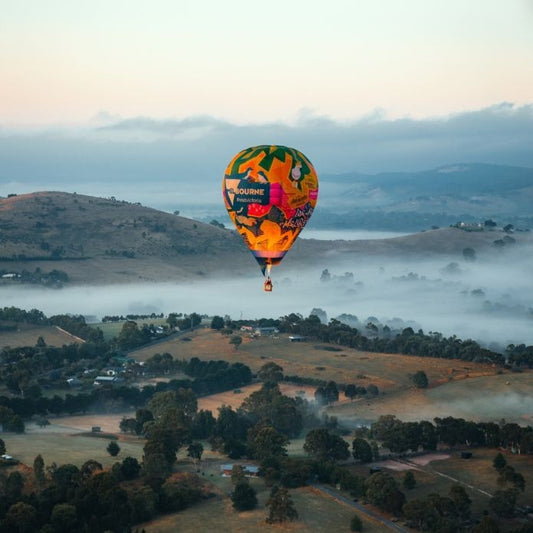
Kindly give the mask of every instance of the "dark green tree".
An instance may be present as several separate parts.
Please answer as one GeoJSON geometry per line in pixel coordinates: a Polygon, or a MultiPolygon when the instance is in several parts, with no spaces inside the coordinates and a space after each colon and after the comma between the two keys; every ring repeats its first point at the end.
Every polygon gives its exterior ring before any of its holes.
{"type": "Polygon", "coordinates": [[[505,458],[502,454],[501,452],[498,452],[496,456],[494,458],[492,463],[494,468],[498,471],[501,471],[507,464],[507,462],[505,458]]]}
{"type": "Polygon", "coordinates": [[[254,509],[257,505],[258,502],[256,492],[250,484],[246,482],[239,481],[236,485],[231,495],[231,498],[234,509],[238,511],[245,511],[254,509]]]}
{"type": "Polygon", "coordinates": [[[290,441],[285,435],[278,431],[271,425],[267,423],[260,423],[248,430],[248,437],[247,444],[248,452],[251,457],[262,461],[266,461],[273,458],[280,458],[287,455],[287,451],[286,447],[290,441]]]}
{"type": "Polygon", "coordinates": [[[365,439],[357,437],[353,440],[352,445],[353,452],[352,452],[354,459],[359,460],[363,462],[372,462],[373,458],[372,450],[370,444],[365,439]]]}
{"type": "Polygon", "coordinates": [[[371,475],[365,482],[366,496],[369,501],[383,510],[396,514],[400,514],[405,501],[405,495],[400,491],[394,478],[388,472],[378,472],[371,475]]]}
{"type": "Polygon", "coordinates": [[[359,532],[363,531],[363,524],[361,518],[356,514],[352,516],[350,523],[350,531],[355,532],[359,532]]]}
{"type": "Polygon", "coordinates": [[[460,518],[463,520],[470,518],[471,510],[471,506],[472,502],[465,489],[461,485],[455,484],[450,488],[449,495],[450,499],[452,500],[455,506],[455,509],[460,518]]]}
{"type": "Polygon", "coordinates": [[[305,438],[305,442],[303,447],[306,452],[321,461],[335,461],[344,460],[349,457],[349,445],[345,440],[323,428],[320,428],[309,431],[305,438]]]}
{"type": "Polygon", "coordinates": [[[514,514],[516,504],[517,490],[515,488],[504,490],[499,490],[495,492],[489,503],[490,509],[498,516],[504,518],[511,518],[514,514]]]}
{"type": "Polygon", "coordinates": [[[5,516],[5,520],[8,526],[7,532],[8,531],[15,533],[33,533],[36,529],[37,523],[37,511],[34,506],[23,502],[17,502],[10,506],[5,516]]]}
{"type": "Polygon", "coordinates": [[[352,402],[353,398],[357,395],[357,386],[354,384],[348,384],[345,388],[344,392],[345,396],[351,400],[352,402]]]}
{"type": "Polygon", "coordinates": [[[493,518],[489,516],[484,516],[479,524],[472,529],[472,533],[500,533],[500,529],[497,522],[493,518]]]}
{"type": "Polygon", "coordinates": [[[44,460],[40,454],[35,457],[33,464],[34,476],[36,481],[39,486],[44,485],[45,479],[44,460]]]}
{"type": "Polygon", "coordinates": [[[202,444],[198,441],[194,441],[188,446],[187,451],[187,455],[192,458],[196,469],[198,464],[201,459],[204,449],[202,444]]]}
{"type": "Polygon", "coordinates": [[[427,388],[428,384],[428,379],[426,374],[423,370],[419,370],[413,375],[412,380],[414,384],[417,388],[427,388]]]}
{"type": "Polygon", "coordinates": [[[270,496],[266,504],[268,511],[268,515],[266,519],[266,523],[281,523],[287,521],[292,521],[298,518],[298,514],[291,497],[287,489],[274,486],[271,491],[270,496]]]}
{"type": "Polygon", "coordinates": [[[277,383],[283,380],[283,368],[279,365],[273,362],[268,362],[263,365],[258,372],[257,375],[260,380],[264,382],[270,382],[277,383]]]}
{"type": "Polygon", "coordinates": [[[230,337],[229,343],[234,346],[235,350],[239,349],[238,348],[242,343],[242,337],[238,335],[234,335],[230,337]]]}
{"type": "Polygon", "coordinates": [[[225,327],[225,323],[223,317],[218,316],[214,316],[211,322],[211,329],[217,330],[221,330],[225,327]]]}
{"type": "Polygon", "coordinates": [[[131,480],[137,478],[139,475],[141,470],[141,466],[136,458],[129,456],[124,458],[121,464],[120,471],[123,478],[127,480],[131,480]]]}
{"type": "Polygon", "coordinates": [[[120,447],[115,440],[113,440],[107,445],[106,449],[110,455],[114,457],[117,456],[120,451],[120,447]]]}
{"type": "Polygon", "coordinates": [[[416,480],[414,475],[412,471],[411,470],[407,470],[404,475],[402,483],[404,488],[408,490],[409,490],[413,489],[416,485],[416,480]]]}
{"type": "Polygon", "coordinates": [[[69,533],[77,530],[78,520],[77,511],[75,506],[68,503],[60,503],[55,505],[51,514],[51,522],[55,529],[59,533],[69,533]]]}

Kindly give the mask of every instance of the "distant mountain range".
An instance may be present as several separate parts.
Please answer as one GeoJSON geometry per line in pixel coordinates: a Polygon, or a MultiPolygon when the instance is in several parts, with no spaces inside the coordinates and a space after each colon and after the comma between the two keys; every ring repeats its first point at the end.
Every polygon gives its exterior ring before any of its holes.
{"type": "MultiPolygon", "coordinates": [[[[219,275],[233,277],[259,275],[259,268],[237,233],[221,227],[218,223],[208,224],[145,207],[140,204],[63,192],[37,192],[0,199],[0,273],[5,283],[16,282],[13,273],[58,270],[64,271],[73,283],[112,283],[146,281],[165,281],[200,280],[219,275]]],[[[502,239],[501,233],[489,231],[468,232],[453,228],[435,231],[428,231],[391,239],[356,241],[326,241],[298,239],[283,263],[288,269],[311,265],[315,262],[322,265],[324,257],[360,258],[368,254],[394,256],[418,254],[444,254],[461,259],[464,248],[473,247],[478,251],[491,247],[495,240],[502,239]]],[[[514,234],[513,241],[531,240],[532,233],[514,234]]]]}
{"type": "Polygon", "coordinates": [[[441,167],[427,171],[384,173],[373,175],[354,173],[320,176],[320,203],[313,220],[314,227],[341,227],[346,226],[373,229],[395,229],[405,231],[415,231],[438,226],[443,227],[462,220],[470,222],[481,221],[491,218],[500,223],[512,223],[516,226],[533,228],[533,168],[467,163],[441,167]]]}

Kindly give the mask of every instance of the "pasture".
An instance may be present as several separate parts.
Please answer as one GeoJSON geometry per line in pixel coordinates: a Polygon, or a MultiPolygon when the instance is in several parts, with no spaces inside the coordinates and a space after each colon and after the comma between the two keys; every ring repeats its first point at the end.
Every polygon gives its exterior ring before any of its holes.
{"type": "Polygon", "coordinates": [[[467,378],[457,381],[451,381],[441,386],[424,390],[418,389],[409,389],[393,394],[381,395],[371,401],[360,399],[350,402],[339,403],[328,409],[328,413],[336,416],[348,423],[376,420],[380,415],[393,414],[403,421],[432,420],[436,417],[454,416],[476,421],[499,421],[503,418],[509,422],[515,422],[521,425],[531,425],[533,421],[533,376],[531,371],[520,373],[509,373],[467,378]]]}
{"type": "MultiPolygon", "coordinates": [[[[299,516],[298,520],[280,525],[266,525],[265,520],[267,513],[265,505],[270,493],[270,489],[261,478],[250,478],[250,483],[257,492],[258,502],[256,509],[244,512],[238,512],[233,509],[230,497],[233,487],[231,479],[220,476],[220,460],[212,460],[202,461],[202,477],[212,484],[213,497],[181,512],[160,517],[150,522],[138,525],[138,529],[143,529],[148,533],[162,533],[178,531],[216,531],[220,533],[253,533],[263,530],[269,530],[293,532],[316,532],[349,531],[350,519],[356,511],[348,506],[309,487],[289,490],[299,516]]],[[[378,524],[365,517],[362,513],[358,513],[363,522],[364,530],[371,533],[382,531],[378,524]]]]}
{"type": "Polygon", "coordinates": [[[35,457],[41,453],[46,465],[72,463],[79,467],[89,459],[94,459],[106,467],[129,456],[135,457],[140,460],[143,453],[144,440],[137,437],[121,435],[119,431],[119,425],[122,415],[89,415],[85,416],[65,417],[50,419],[51,425],[41,428],[33,424],[28,424],[24,434],[3,433],[2,438],[6,445],[7,453],[23,463],[31,466],[35,457]],[[108,432],[117,436],[121,450],[117,457],[111,457],[106,449],[111,439],[87,435],[91,430],[91,426],[101,426],[103,432],[108,432]]]}
{"type": "MultiPolygon", "coordinates": [[[[114,338],[118,336],[125,322],[126,321],[117,321],[115,322],[105,322],[93,323],[89,324],[90,326],[101,329],[103,333],[105,341],[110,341],[114,338]]],[[[163,326],[168,325],[165,318],[150,318],[146,319],[139,319],[133,320],[140,328],[144,325],[148,325],[163,326]]]]}
{"type": "Polygon", "coordinates": [[[61,346],[84,341],[55,326],[42,326],[18,324],[16,331],[0,331],[0,349],[8,346],[13,348],[18,347],[35,346],[39,337],[42,337],[48,346],[61,346]]]}
{"type": "Polygon", "coordinates": [[[140,361],[144,361],[156,353],[168,352],[178,359],[189,359],[194,356],[204,360],[219,359],[247,364],[255,373],[264,363],[272,361],[283,367],[285,375],[294,375],[335,381],[339,383],[353,383],[360,386],[377,385],[381,391],[391,392],[412,387],[411,376],[419,370],[425,370],[431,387],[453,380],[459,380],[469,376],[492,375],[496,371],[490,365],[467,363],[461,361],[389,354],[364,352],[338,346],[338,351],[331,351],[332,346],[313,342],[291,342],[287,335],[253,338],[242,334],[243,341],[237,350],[229,342],[229,338],[215,331],[203,328],[187,334],[188,342],[181,337],[130,352],[131,356],[140,361]]]}

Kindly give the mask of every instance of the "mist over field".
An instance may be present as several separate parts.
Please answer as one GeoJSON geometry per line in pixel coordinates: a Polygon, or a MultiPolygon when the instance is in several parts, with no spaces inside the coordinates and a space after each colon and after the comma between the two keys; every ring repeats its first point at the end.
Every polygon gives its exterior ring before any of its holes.
{"type": "Polygon", "coordinates": [[[278,318],[293,312],[308,316],[314,308],[322,309],[330,320],[344,314],[357,316],[355,324],[365,335],[370,333],[364,328],[369,321],[379,326],[389,325],[395,331],[408,326],[466,339],[471,338],[494,349],[502,349],[509,344],[533,344],[533,248],[522,246],[499,254],[494,252],[478,255],[477,260],[472,262],[450,257],[407,259],[380,257],[361,257],[353,253],[346,257],[339,253],[323,257],[312,267],[300,268],[297,263],[287,260],[273,270],[274,291],[270,294],[263,292],[262,278],[258,269],[256,274],[252,259],[246,277],[214,279],[182,283],[118,285],[49,289],[32,287],[2,288],[2,305],[41,309],[48,316],[63,313],[82,314],[90,319],[111,315],[181,312],[185,313],[196,312],[209,315],[229,315],[234,319],[278,318]],[[325,268],[329,274],[329,281],[320,281],[325,268]]]}

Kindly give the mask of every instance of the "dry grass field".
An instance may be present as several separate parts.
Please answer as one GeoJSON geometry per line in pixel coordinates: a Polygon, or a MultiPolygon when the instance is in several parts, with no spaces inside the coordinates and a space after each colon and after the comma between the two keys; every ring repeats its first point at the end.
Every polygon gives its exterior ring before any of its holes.
{"type": "MultiPolygon", "coordinates": [[[[181,512],[160,517],[156,520],[138,525],[139,530],[143,529],[148,533],[162,533],[178,531],[216,531],[220,533],[253,533],[264,530],[294,532],[325,532],[323,533],[349,531],[350,519],[356,511],[346,505],[309,487],[296,489],[289,491],[299,515],[298,520],[280,525],[269,525],[265,523],[267,512],[265,505],[271,491],[260,478],[250,480],[251,484],[257,492],[258,506],[253,511],[237,512],[233,509],[229,496],[233,488],[231,480],[220,475],[220,459],[211,461],[203,461],[202,476],[212,484],[214,497],[181,512]]],[[[359,514],[364,523],[364,531],[372,533],[382,531],[376,523],[359,514]]]]}
{"type": "Polygon", "coordinates": [[[0,349],[7,346],[14,347],[35,346],[39,337],[42,337],[47,345],[52,346],[62,346],[82,341],[78,338],[61,329],[54,326],[39,326],[19,324],[17,331],[0,331],[0,349]]]}
{"type": "Polygon", "coordinates": [[[283,367],[285,375],[293,375],[316,378],[344,383],[354,383],[361,386],[376,384],[381,391],[390,392],[412,387],[411,377],[417,370],[424,370],[428,376],[431,386],[447,383],[450,379],[457,380],[470,376],[492,375],[496,372],[490,365],[486,365],[441,359],[365,352],[344,348],[337,352],[328,350],[331,346],[310,342],[291,343],[287,335],[253,338],[242,335],[244,341],[236,351],[229,343],[229,338],[209,329],[203,328],[186,335],[187,341],[182,336],[163,343],[131,352],[131,356],[140,361],[144,361],[156,353],[169,352],[177,359],[189,359],[194,356],[204,360],[219,359],[247,364],[255,373],[266,362],[274,361],[283,367]]]}

